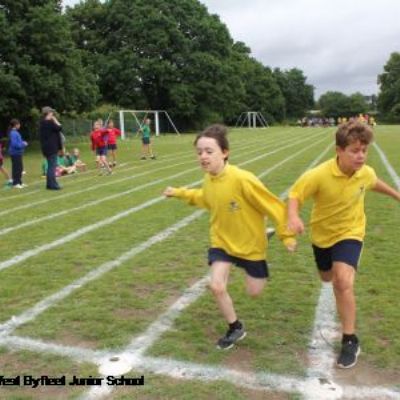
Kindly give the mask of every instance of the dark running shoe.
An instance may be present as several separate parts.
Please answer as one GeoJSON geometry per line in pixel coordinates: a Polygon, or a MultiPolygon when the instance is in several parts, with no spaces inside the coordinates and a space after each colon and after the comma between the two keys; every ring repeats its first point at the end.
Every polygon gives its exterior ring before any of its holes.
{"type": "Polygon", "coordinates": [[[244,326],[240,327],[242,328],[229,328],[227,332],[223,337],[218,340],[217,344],[217,348],[226,350],[232,348],[234,344],[238,341],[243,339],[246,335],[247,334],[244,328],[244,326]]]}
{"type": "Polygon", "coordinates": [[[275,233],[275,229],[273,228],[267,228],[266,231],[266,235],[268,240],[273,237],[275,233]]]}
{"type": "Polygon", "coordinates": [[[342,342],[342,346],[340,354],[337,360],[337,367],[343,369],[350,368],[356,365],[358,357],[360,353],[361,349],[358,341],[348,340],[349,341],[342,342]]]}

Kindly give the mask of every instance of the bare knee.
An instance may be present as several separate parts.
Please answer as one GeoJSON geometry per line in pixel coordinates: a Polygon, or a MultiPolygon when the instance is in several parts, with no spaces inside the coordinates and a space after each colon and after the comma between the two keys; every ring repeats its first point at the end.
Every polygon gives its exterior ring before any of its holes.
{"type": "Polygon", "coordinates": [[[261,279],[254,282],[248,283],[246,287],[247,293],[249,296],[254,298],[259,296],[262,292],[265,286],[266,282],[266,280],[265,279],[261,279]]]}
{"type": "Polygon", "coordinates": [[[333,283],[333,287],[336,293],[345,293],[353,290],[353,286],[352,281],[338,277],[335,277],[332,282],[333,283]]]}
{"type": "Polygon", "coordinates": [[[226,286],[224,283],[220,282],[210,282],[209,287],[214,296],[218,297],[219,296],[224,295],[226,292],[226,286]]]}

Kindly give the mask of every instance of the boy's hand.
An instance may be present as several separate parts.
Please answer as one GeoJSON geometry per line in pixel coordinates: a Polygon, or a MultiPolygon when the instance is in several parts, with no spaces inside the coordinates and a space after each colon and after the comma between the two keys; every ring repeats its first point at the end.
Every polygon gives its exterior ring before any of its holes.
{"type": "Polygon", "coordinates": [[[172,197],[174,196],[173,192],[174,194],[174,188],[169,186],[170,187],[168,187],[164,190],[163,195],[167,197],[172,197]]]}
{"type": "Polygon", "coordinates": [[[285,243],[284,244],[287,250],[292,253],[296,251],[297,249],[297,241],[294,239],[291,240],[285,243]]]}
{"type": "Polygon", "coordinates": [[[292,216],[292,217],[288,219],[288,229],[295,233],[296,234],[303,234],[305,229],[304,224],[301,218],[297,216],[292,216]]]}

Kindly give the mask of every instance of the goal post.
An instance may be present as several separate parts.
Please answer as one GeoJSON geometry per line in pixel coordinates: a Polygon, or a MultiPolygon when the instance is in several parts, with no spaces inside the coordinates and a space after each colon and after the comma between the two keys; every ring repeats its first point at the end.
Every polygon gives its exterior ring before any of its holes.
{"type": "Polygon", "coordinates": [[[168,126],[170,130],[180,136],[180,133],[166,110],[118,110],[119,121],[119,125],[121,132],[121,138],[124,139],[126,138],[128,130],[128,125],[130,124],[133,130],[139,131],[145,122],[146,119],[149,118],[153,121],[155,135],[159,136],[161,132],[161,121],[164,120],[164,126],[168,126]]]}
{"type": "Polygon", "coordinates": [[[258,111],[247,111],[241,113],[236,122],[235,128],[236,127],[241,127],[246,126],[249,128],[265,128],[269,127],[268,123],[266,119],[262,113],[258,111]]]}

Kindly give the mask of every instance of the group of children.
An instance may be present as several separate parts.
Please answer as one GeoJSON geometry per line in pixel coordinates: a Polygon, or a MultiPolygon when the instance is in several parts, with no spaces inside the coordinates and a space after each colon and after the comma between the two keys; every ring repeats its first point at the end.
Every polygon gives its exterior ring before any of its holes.
{"type": "Polygon", "coordinates": [[[336,153],[333,158],[306,172],[296,181],[290,191],[287,205],[272,193],[251,173],[229,164],[228,159],[230,153],[226,127],[213,124],[197,136],[194,143],[199,163],[205,174],[202,188],[194,189],[167,187],[164,192],[165,197],[176,197],[190,204],[208,209],[210,213],[210,247],[208,253],[208,263],[211,267],[210,289],[228,326],[227,333],[217,341],[217,348],[228,349],[246,336],[245,324],[238,317],[227,289],[229,276],[232,264],[242,268],[246,275],[246,286],[249,296],[256,296],[262,292],[269,274],[266,258],[267,238],[265,227],[265,217],[270,217],[275,223],[278,236],[290,252],[296,249],[296,235],[304,232],[305,226],[299,215],[300,209],[306,200],[311,198],[314,202],[310,222],[312,246],[316,263],[321,280],[332,283],[342,330],[342,345],[337,361],[338,368],[349,368],[355,365],[360,351],[360,345],[355,326],[356,318],[355,296],[353,288],[365,234],[364,198],[367,190],[382,193],[400,201],[400,193],[378,179],[373,169],[365,164],[369,145],[373,139],[373,132],[367,124],[353,121],[339,126],[336,135],[336,153]]]}
{"type": "MultiPolygon", "coordinates": [[[[56,176],[58,177],[75,173],[79,171],[86,171],[86,165],[80,158],[80,152],[78,148],[74,148],[72,154],[64,150],[59,152],[57,156],[56,176]]],[[[47,159],[43,159],[42,164],[42,177],[45,178],[47,174],[48,164],[47,159]]]]}
{"type": "MultiPolygon", "coordinates": [[[[111,174],[113,169],[117,164],[117,138],[121,135],[121,131],[114,126],[113,120],[109,120],[105,128],[103,123],[100,119],[94,122],[92,133],[90,133],[91,149],[96,153],[96,165],[101,175],[105,172],[107,174],[111,174]],[[109,161],[107,158],[108,151],[112,157],[109,161]]],[[[7,186],[17,188],[22,188],[27,186],[22,183],[23,161],[23,155],[27,142],[23,141],[19,132],[20,126],[20,122],[14,118],[11,122],[8,135],[9,139],[9,150],[12,166],[12,175],[4,168],[3,146],[0,141],[0,171],[5,177],[7,186]]],[[[86,164],[80,160],[79,149],[75,148],[71,155],[63,149],[57,156],[56,176],[60,176],[86,170],[86,164]]],[[[151,135],[151,120],[147,117],[143,122],[139,129],[142,139],[141,160],[156,158],[152,150],[151,135]]],[[[41,166],[42,176],[46,177],[48,166],[48,160],[44,159],[41,166]]]]}
{"type": "MultiPolygon", "coordinates": [[[[91,145],[92,150],[96,153],[96,163],[101,175],[103,170],[108,174],[112,174],[112,168],[117,165],[117,137],[121,136],[121,131],[114,126],[113,120],[109,120],[105,128],[103,125],[101,118],[94,123],[92,132],[90,133],[91,145]],[[111,156],[111,160],[108,162],[107,155],[110,150],[111,156]]],[[[142,137],[142,146],[141,159],[145,160],[148,156],[151,160],[156,158],[152,151],[151,138],[151,127],[150,129],[151,120],[147,117],[141,127],[140,125],[139,131],[142,137]]]]}

